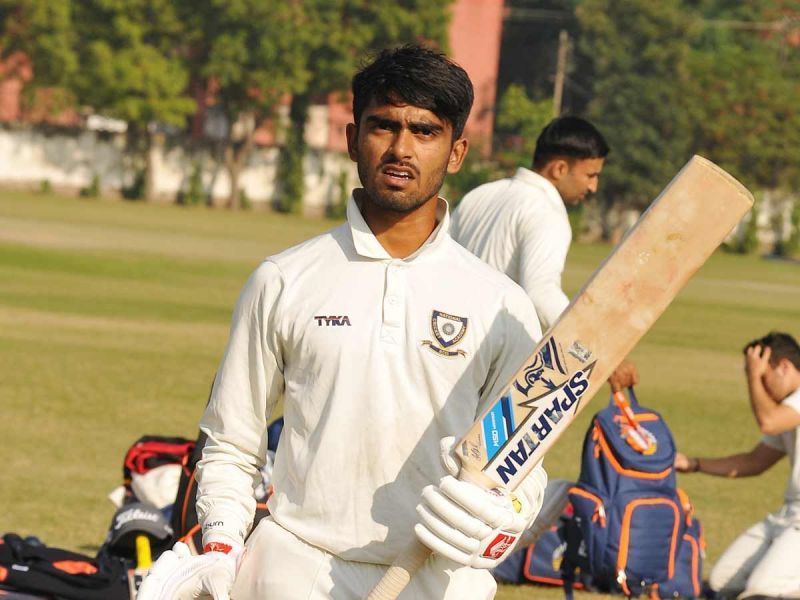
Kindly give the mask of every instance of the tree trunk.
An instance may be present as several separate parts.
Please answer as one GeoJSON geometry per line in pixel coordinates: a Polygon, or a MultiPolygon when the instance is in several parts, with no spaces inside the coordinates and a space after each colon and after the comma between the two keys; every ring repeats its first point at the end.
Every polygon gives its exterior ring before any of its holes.
{"type": "Polygon", "coordinates": [[[164,145],[163,134],[146,132],[144,137],[145,141],[145,145],[144,152],[145,156],[144,177],[144,199],[149,202],[154,200],[156,196],[155,159],[154,153],[164,145]]]}
{"type": "Polygon", "coordinates": [[[254,127],[253,130],[247,133],[245,138],[242,142],[236,143],[229,142],[226,147],[224,153],[226,167],[228,171],[230,183],[230,191],[226,206],[230,209],[236,210],[241,207],[239,188],[239,180],[241,172],[248,159],[254,144],[255,132],[258,127],[254,127]]]}

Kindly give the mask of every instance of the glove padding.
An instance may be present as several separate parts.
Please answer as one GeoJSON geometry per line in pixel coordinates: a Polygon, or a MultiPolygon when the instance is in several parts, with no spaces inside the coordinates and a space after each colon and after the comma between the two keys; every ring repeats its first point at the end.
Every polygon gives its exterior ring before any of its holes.
{"type": "Polygon", "coordinates": [[[456,479],[458,465],[450,453],[454,438],[443,438],[442,443],[442,462],[450,474],[441,479],[438,486],[430,485],[423,489],[421,502],[416,508],[421,522],[415,526],[415,532],[420,541],[432,550],[463,565],[488,569],[494,568],[511,553],[521,534],[535,518],[541,508],[547,479],[544,469],[539,464],[514,493],[500,487],[487,490],[473,483],[456,479]]]}
{"type": "Polygon", "coordinates": [[[235,547],[229,553],[217,552],[210,552],[199,555],[192,555],[187,545],[178,541],[170,551],[164,552],[154,564],[139,588],[136,600],[191,600],[203,598],[213,598],[213,600],[228,600],[237,570],[237,561],[242,552],[242,546],[235,547]]]}

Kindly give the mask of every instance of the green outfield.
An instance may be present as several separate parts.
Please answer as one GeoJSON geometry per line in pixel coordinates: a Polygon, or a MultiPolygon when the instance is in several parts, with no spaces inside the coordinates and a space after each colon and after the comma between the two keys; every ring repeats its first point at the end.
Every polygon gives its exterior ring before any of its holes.
{"type": "MultiPolygon", "coordinates": [[[[197,423],[226,340],[228,320],[238,292],[248,274],[263,257],[330,227],[333,223],[255,212],[234,212],[7,192],[0,193],[0,405],[3,414],[0,447],[0,530],[36,535],[49,544],[92,554],[102,540],[114,509],[106,496],[122,479],[122,458],[128,446],[143,434],[195,436],[197,423]]],[[[750,448],[759,438],[748,407],[740,351],[745,342],[775,328],[800,336],[800,264],[716,253],[633,352],[632,357],[641,371],[640,400],[663,413],[681,449],[691,454],[715,455],[750,448]]],[[[741,528],[779,506],[788,471],[785,460],[770,473],[750,480],[733,481],[700,476],[681,476],[679,482],[690,495],[707,533],[707,567],[741,528]]],[[[574,478],[577,474],[581,440],[592,413],[606,400],[602,392],[546,459],[551,478],[574,478]]],[[[564,283],[573,294],[610,250],[608,246],[589,245],[572,248],[564,283]]],[[[560,591],[504,587],[497,598],[560,597],[560,591]]]]}

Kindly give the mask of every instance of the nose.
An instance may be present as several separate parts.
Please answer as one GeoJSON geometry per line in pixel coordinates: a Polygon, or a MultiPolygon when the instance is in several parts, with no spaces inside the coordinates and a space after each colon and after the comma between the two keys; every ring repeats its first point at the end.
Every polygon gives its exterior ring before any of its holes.
{"type": "Polygon", "coordinates": [[[595,193],[597,190],[598,184],[598,180],[596,179],[591,179],[589,183],[588,189],[590,193],[595,193]]]}
{"type": "Polygon", "coordinates": [[[401,128],[396,134],[392,141],[391,152],[396,158],[401,160],[409,158],[412,156],[413,135],[407,128],[401,128]]]}

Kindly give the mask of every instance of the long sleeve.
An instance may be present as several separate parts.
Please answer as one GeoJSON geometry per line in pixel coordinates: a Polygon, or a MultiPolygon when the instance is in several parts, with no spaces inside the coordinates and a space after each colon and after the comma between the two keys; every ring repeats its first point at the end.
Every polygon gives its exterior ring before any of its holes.
{"type": "Polygon", "coordinates": [[[519,283],[532,299],[544,331],[551,327],[569,303],[569,299],[561,289],[561,280],[571,239],[571,229],[565,215],[558,214],[552,210],[539,210],[535,215],[531,215],[520,223],[518,235],[520,241],[519,254],[519,283]]]}
{"type": "Polygon", "coordinates": [[[284,282],[276,265],[265,261],[253,274],[243,288],[234,312],[229,340],[216,377],[210,401],[199,426],[209,437],[198,465],[198,518],[203,527],[204,541],[227,539],[242,543],[251,526],[255,508],[254,489],[260,480],[259,470],[266,455],[267,444],[266,433],[268,420],[284,388],[283,361],[274,323],[284,282]]]}

